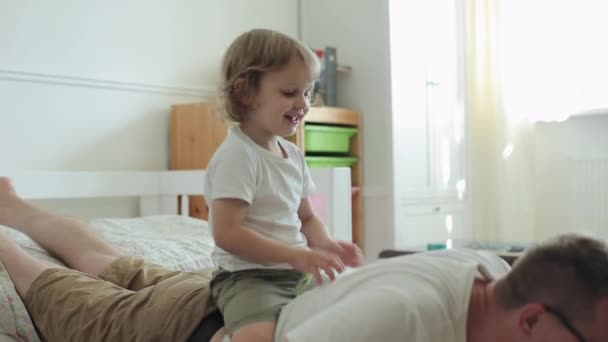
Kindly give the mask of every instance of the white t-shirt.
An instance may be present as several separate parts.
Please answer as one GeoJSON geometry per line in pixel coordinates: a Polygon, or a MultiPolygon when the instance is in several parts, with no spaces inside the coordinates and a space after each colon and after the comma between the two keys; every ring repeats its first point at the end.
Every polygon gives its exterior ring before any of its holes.
{"type": "MultiPolygon", "coordinates": [[[[258,145],[238,128],[234,127],[226,139],[215,153],[207,169],[204,190],[205,196],[211,209],[214,200],[221,198],[233,198],[246,201],[250,205],[243,224],[260,234],[292,246],[306,247],[307,241],[301,230],[301,222],[298,215],[298,210],[302,199],[311,195],[314,190],[314,184],[310,176],[303,154],[297,146],[287,140],[279,138],[278,143],[286,153],[287,158],[274,154],[258,145]]],[[[229,271],[235,271],[256,268],[272,268],[291,269],[289,264],[261,265],[247,261],[229,253],[216,246],[212,254],[213,261],[220,267],[229,271]]],[[[213,229],[213,220],[210,218],[210,224],[213,229]]]]}
{"type": "Polygon", "coordinates": [[[507,263],[493,254],[466,250],[447,250],[392,258],[370,264],[337,279],[334,283],[317,287],[293,300],[283,309],[278,322],[275,340],[279,342],[316,342],[320,341],[351,342],[401,341],[414,342],[466,342],[466,325],[471,291],[475,277],[493,279],[503,276],[510,268],[507,263]]]}

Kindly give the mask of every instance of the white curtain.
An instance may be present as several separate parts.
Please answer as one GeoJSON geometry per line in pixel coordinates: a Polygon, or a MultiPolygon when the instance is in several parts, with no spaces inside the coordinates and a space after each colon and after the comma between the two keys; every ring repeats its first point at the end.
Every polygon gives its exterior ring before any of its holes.
{"type": "MultiPolygon", "coordinates": [[[[543,200],[551,190],[544,187],[537,163],[544,156],[536,156],[535,135],[536,123],[540,121],[560,121],[572,115],[608,107],[608,88],[602,84],[608,80],[608,55],[604,37],[608,30],[601,17],[608,12],[603,0],[562,1],[558,0],[466,0],[465,13],[467,58],[466,62],[469,118],[468,130],[470,153],[472,220],[475,237],[481,239],[516,241],[532,240],[547,236],[547,229],[540,229],[544,221],[543,200]]],[[[552,212],[556,217],[564,213],[552,212]]]]}
{"type": "Polygon", "coordinates": [[[472,224],[475,238],[479,239],[516,241],[533,239],[534,222],[534,187],[531,183],[533,149],[529,149],[529,139],[531,126],[514,121],[503,111],[503,86],[501,78],[500,42],[499,35],[500,13],[499,0],[467,0],[465,8],[466,56],[467,84],[469,121],[468,128],[470,155],[472,224]]]}
{"type": "Polygon", "coordinates": [[[502,80],[504,87],[504,106],[508,116],[513,119],[532,122],[541,121],[561,121],[573,115],[608,107],[608,88],[605,83],[608,79],[608,26],[606,19],[608,3],[604,0],[503,0],[500,5],[500,20],[499,31],[502,80]]]}

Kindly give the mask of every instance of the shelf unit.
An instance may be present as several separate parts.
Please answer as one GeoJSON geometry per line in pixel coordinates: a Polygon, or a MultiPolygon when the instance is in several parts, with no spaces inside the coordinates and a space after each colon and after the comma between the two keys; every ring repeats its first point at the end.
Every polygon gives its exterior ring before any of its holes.
{"type": "Polygon", "coordinates": [[[361,190],[363,185],[362,158],[363,157],[361,148],[362,138],[362,125],[360,113],[345,108],[331,107],[322,107],[312,107],[304,119],[304,124],[299,127],[295,135],[292,139],[302,150],[306,154],[305,147],[305,124],[337,125],[357,128],[357,132],[351,140],[350,147],[349,156],[356,157],[357,161],[352,167],[352,181],[353,191],[352,204],[353,242],[363,248],[363,207],[361,190]]]}

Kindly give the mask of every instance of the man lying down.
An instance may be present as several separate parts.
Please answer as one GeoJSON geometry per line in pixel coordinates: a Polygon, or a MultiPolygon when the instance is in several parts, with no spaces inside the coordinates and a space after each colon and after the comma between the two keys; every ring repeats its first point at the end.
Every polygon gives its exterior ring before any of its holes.
{"type": "Polygon", "coordinates": [[[575,235],[564,235],[541,244],[530,250],[510,269],[504,261],[493,254],[462,250],[424,253],[385,260],[365,266],[353,273],[339,278],[332,284],[316,288],[298,297],[286,306],[282,312],[278,323],[276,340],[283,342],[341,341],[478,342],[552,341],[557,342],[608,341],[608,250],[603,242],[575,235]]]}
{"type": "MultiPolygon", "coordinates": [[[[608,341],[608,251],[605,242],[574,235],[563,235],[539,245],[526,253],[511,270],[496,256],[468,251],[446,251],[395,258],[367,265],[328,284],[312,289],[285,306],[280,316],[276,332],[276,341],[329,341],[488,342],[549,341],[553,342],[608,341]]],[[[127,255],[102,239],[85,223],[38,208],[18,197],[8,179],[0,177],[0,224],[22,231],[69,267],[65,268],[39,260],[24,251],[8,237],[0,233],[0,258],[39,331],[47,341],[208,341],[218,328],[209,289],[210,272],[191,273],[170,271],[127,255]]]]}

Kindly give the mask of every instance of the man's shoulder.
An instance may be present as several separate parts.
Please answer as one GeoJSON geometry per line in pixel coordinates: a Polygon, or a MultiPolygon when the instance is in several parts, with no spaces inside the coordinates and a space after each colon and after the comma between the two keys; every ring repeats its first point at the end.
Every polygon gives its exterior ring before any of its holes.
{"type": "Polygon", "coordinates": [[[480,272],[485,276],[489,276],[492,278],[497,278],[507,273],[511,269],[507,262],[494,253],[486,251],[480,251],[469,249],[449,249],[439,251],[424,253],[425,257],[434,258],[431,260],[440,260],[445,263],[454,264],[452,263],[461,264],[476,264],[480,272]]]}
{"type": "Polygon", "coordinates": [[[408,271],[417,272],[416,270],[429,274],[433,273],[442,274],[453,274],[455,276],[465,268],[477,269],[484,275],[491,275],[491,278],[498,278],[505,274],[510,270],[510,266],[503,260],[495,254],[487,252],[483,252],[467,249],[449,249],[437,251],[425,252],[412,254],[381,260],[380,263],[386,265],[387,269],[393,268],[402,269],[407,273],[408,271]]]}

